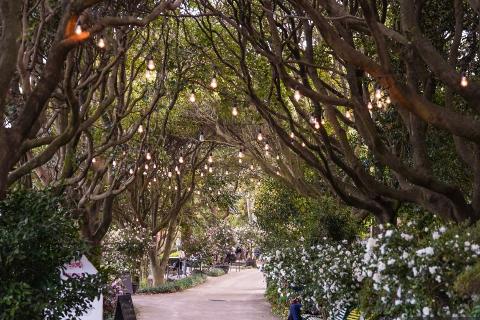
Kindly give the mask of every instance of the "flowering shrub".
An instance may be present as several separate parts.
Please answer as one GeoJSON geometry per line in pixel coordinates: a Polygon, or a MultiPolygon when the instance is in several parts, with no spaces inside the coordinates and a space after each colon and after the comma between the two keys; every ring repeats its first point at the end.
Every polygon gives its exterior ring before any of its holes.
{"type": "Polygon", "coordinates": [[[459,227],[449,230],[444,226],[431,230],[427,228],[418,230],[414,222],[410,222],[398,229],[391,228],[384,230],[377,236],[366,241],[362,264],[354,270],[357,281],[363,281],[362,307],[366,314],[395,316],[400,318],[415,317],[434,317],[445,316],[452,317],[467,316],[472,307],[474,297],[462,295],[454,290],[454,283],[461,272],[470,267],[477,261],[480,254],[480,246],[472,242],[470,233],[458,234],[459,227]]]}
{"type": "Polygon", "coordinates": [[[411,222],[395,228],[381,229],[380,233],[374,237],[351,244],[345,242],[331,243],[324,239],[325,243],[315,246],[307,246],[301,241],[299,245],[285,248],[267,256],[264,269],[269,286],[274,286],[281,297],[301,296],[305,309],[320,313],[324,316],[333,316],[341,308],[348,308],[358,305],[365,315],[402,319],[412,317],[457,317],[470,315],[474,306],[478,301],[478,295],[464,294],[457,290],[456,282],[459,277],[479,262],[480,249],[478,232],[467,232],[464,226],[457,226],[447,229],[444,225],[433,229],[419,228],[415,223],[411,222]]]}

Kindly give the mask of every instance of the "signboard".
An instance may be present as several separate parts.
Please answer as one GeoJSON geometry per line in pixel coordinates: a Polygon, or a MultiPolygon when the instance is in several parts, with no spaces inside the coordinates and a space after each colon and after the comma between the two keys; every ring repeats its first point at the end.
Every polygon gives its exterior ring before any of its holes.
{"type": "Polygon", "coordinates": [[[127,294],[123,295],[118,295],[117,298],[117,304],[116,306],[114,320],[136,320],[136,316],[135,311],[133,306],[133,302],[130,294],[127,294]]]}
{"type": "MultiPolygon", "coordinates": [[[[98,272],[91,262],[89,261],[85,255],[82,255],[81,259],[77,261],[73,261],[65,265],[65,269],[60,277],[65,280],[67,277],[78,276],[80,277],[86,274],[97,274],[98,272]]],[[[103,320],[103,297],[101,294],[100,297],[91,302],[91,308],[82,316],[77,319],[81,320],[103,320]]],[[[69,317],[65,317],[67,318],[62,319],[69,319],[69,317]]]]}

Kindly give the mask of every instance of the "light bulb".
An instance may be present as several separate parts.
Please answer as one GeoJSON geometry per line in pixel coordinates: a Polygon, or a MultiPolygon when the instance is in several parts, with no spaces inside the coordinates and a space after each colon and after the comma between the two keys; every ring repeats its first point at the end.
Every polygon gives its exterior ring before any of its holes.
{"type": "Polygon", "coordinates": [[[263,136],[261,132],[262,131],[259,131],[257,136],[257,140],[260,141],[264,140],[263,139],[263,136]]]}
{"type": "Polygon", "coordinates": [[[147,160],[151,160],[152,158],[150,153],[148,152],[147,151],[146,158],[147,160]]]}
{"type": "Polygon", "coordinates": [[[194,103],[196,100],[195,93],[192,89],[192,91],[189,97],[189,101],[192,103],[194,103]]]}
{"type": "Polygon", "coordinates": [[[144,170],[148,170],[149,168],[148,164],[145,164],[144,168],[146,169],[144,170]]]}
{"type": "Polygon", "coordinates": [[[208,158],[208,162],[211,163],[213,162],[213,157],[211,153],[208,158]]]}
{"type": "Polygon", "coordinates": [[[391,103],[391,99],[388,95],[386,98],[386,104],[390,104],[391,103]]]}
{"type": "Polygon", "coordinates": [[[204,173],[202,171],[200,175],[202,178],[204,175],[204,173]]]}
{"type": "Polygon", "coordinates": [[[157,180],[155,176],[153,180],[155,182],[157,182],[157,180]]]}
{"type": "Polygon", "coordinates": [[[237,116],[238,115],[238,111],[237,107],[234,106],[232,109],[232,114],[233,116],[237,116]]]}
{"type": "Polygon", "coordinates": [[[238,160],[239,164],[243,164],[241,163],[243,162],[241,158],[239,158],[239,162],[238,160]]]}
{"type": "Polygon", "coordinates": [[[294,99],[298,102],[302,97],[301,92],[300,94],[299,90],[295,90],[294,95],[294,99]]]}
{"type": "Polygon", "coordinates": [[[155,169],[157,168],[157,167],[155,163],[153,165],[154,170],[155,169]]]}
{"type": "Polygon", "coordinates": [[[167,175],[170,179],[172,177],[172,173],[170,170],[167,174],[167,175]]]}
{"type": "Polygon", "coordinates": [[[134,172],[133,168],[132,170],[131,168],[129,171],[130,174],[133,174],[134,172]]]}
{"type": "Polygon", "coordinates": [[[268,143],[266,143],[264,147],[265,150],[269,150],[269,148],[270,148],[268,143]]]}
{"type": "Polygon", "coordinates": [[[303,146],[301,147],[303,147],[307,146],[306,145],[303,141],[301,145],[303,146]]]}
{"type": "Polygon", "coordinates": [[[114,159],[112,163],[114,167],[115,165],[116,167],[116,163],[117,164],[115,160],[114,159]]]}
{"type": "Polygon", "coordinates": [[[179,159],[179,163],[184,163],[184,159],[183,156],[180,156],[179,159]]]}
{"type": "Polygon", "coordinates": [[[318,129],[316,130],[320,129],[320,124],[317,120],[315,123],[315,129],[318,129]]]}
{"type": "Polygon", "coordinates": [[[103,37],[100,37],[97,43],[97,46],[102,49],[105,48],[105,39],[104,41],[103,37]]]}
{"type": "Polygon", "coordinates": [[[176,165],[174,169],[178,174],[179,170],[178,165],[177,167],[176,165]]]}
{"type": "Polygon", "coordinates": [[[138,133],[143,133],[144,130],[142,125],[141,124],[138,128],[138,133]]]}
{"type": "Polygon", "coordinates": [[[290,137],[292,140],[295,136],[293,132],[290,133],[290,137]]]}
{"type": "Polygon", "coordinates": [[[462,87],[467,87],[468,85],[468,80],[466,76],[464,75],[462,75],[460,83],[462,87]]]}
{"type": "Polygon", "coordinates": [[[254,168],[253,163],[251,166],[250,164],[250,169],[253,170],[254,170],[254,168]]]}
{"type": "Polygon", "coordinates": [[[80,25],[78,23],[75,29],[75,33],[78,35],[80,35],[82,33],[82,29],[80,25]]]}
{"type": "Polygon", "coordinates": [[[225,175],[228,175],[229,173],[229,171],[227,169],[225,172],[225,175]]]}
{"type": "Polygon", "coordinates": [[[211,81],[210,86],[212,89],[216,89],[218,85],[217,80],[215,76],[214,75],[211,81]]]}
{"type": "Polygon", "coordinates": [[[278,175],[280,175],[280,171],[277,170],[276,173],[278,175]]]}
{"type": "Polygon", "coordinates": [[[270,154],[268,150],[265,151],[265,156],[268,157],[270,156],[270,154]]]}
{"type": "Polygon", "coordinates": [[[379,88],[378,87],[375,91],[375,97],[378,101],[381,97],[381,89],[379,88]]]}
{"type": "Polygon", "coordinates": [[[200,142],[203,142],[205,139],[203,132],[200,132],[199,139],[200,142]]]}
{"type": "Polygon", "coordinates": [[[151,71],[155,70],[155,65],[154,61],[152,57],[149,57],[147,61],[147,69],[151,71]]]}
{"type": "Polygon", "coordinates": [[[144,170],[143,175],[147,175],[147,172],[145,171],[144,170]]]}
{"type": "Polygon", "coordinates": [[[325,121],[322,117],[321,122],[322,123],[320,124],[325,125],[325,121]]]}
{"type": "Polygon", "coordinates": [[[212,173],[213,171],[213,167],[209,167],[209,170],[208,168],[209,173],[212,173]]]}
{"type": "Polygon", "coordinates": [[[373,109],[373,106],[371,102],[368,102],[367,107],[370,111],[371,110],[373,109]]]}
{"type": "Polygon", "coordinates": [[[350,111],[346,111],[346,114],[345,115],[347,119],[351,119],[351,112],[350,111]]]}
{"type": "Polygon", "coordinates": [[[276,160],[280,160],[280,156],[278,154],[276,157],[276,160]]]}
{"type": "Polygon", "coordinates": [[[96,163],[96,159],[94,156],[91,161],[92,163],[96,163]]]}
{"type": "Polygon", "coordinates": [[[208,165],[206,164],[205,163],[204,168],[207,172],[208,168],[208,165]]]}

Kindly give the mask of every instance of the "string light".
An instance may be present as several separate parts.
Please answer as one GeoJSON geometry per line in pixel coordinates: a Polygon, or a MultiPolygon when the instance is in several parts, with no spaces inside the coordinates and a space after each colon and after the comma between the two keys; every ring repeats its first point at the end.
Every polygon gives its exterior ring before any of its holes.
{"type": "Polygon", "coordinates": [[[76,29],[75,27],[75,32],[78,36],[79,35],[82,33],[82,29],[80,25],[81,24],[77,24],[76,29]]]}
{"type": "Polygon", "coordinates": [[[193,103],[196,101],[195,92],[193,88],[189,97],[189,100],[192,104],[193,103]]]}
{"type": "Polygon", "coordinates": [[[294,92],[294,99],[298,102],[302,97],[302,96],[299,90],[297,88],[294,92]]]}
{"type": "Polygon", "coordinates": [[[280,160],[280,156],[278,154],[276,157],[276,160],[280,160]]]}
{"type": "Polygon", "coordinates": [[[214,74],[211,80],[210,86],[212,89],[216,89],[218,85],[216,77],[216,75],[214,74]]]}
{"type": "Polygon", "coordinates": [[[307,146],[306,145],[303,141],[301,145],[303,146],[301,147],[303,147],[307,146]]]}
{"type": "Polygon", "coordinates": [[[203,132],[200,132],[199,137],[199,141],[202,142],[206,139],[205,138],[203,132]]]}
{"type": "Polygon", "coordinates": [[[203,171],[202,173],[201,171],[200,176],[203,177],[204,175],[203,171]]]}
{"type": "Polygon", "coordinates": [[[170,179],[172,177],[172,173],[170,170],[167,174],[167,175],[170,179]]]}
{"type": "Polygon", "coordinates": [[[102,49],[105,48],[105,41],[103,37],[100,37],[97,43],[97,46],[102,49]]]}
{"type": "Polygon", "coordinates": [[[153,180],[155,182],[157,182],[157,180],[155,176],[153,180]]]}
{"type": "Polygon", "coordinates": [[[252,163],[250,166],[251,171],[252,170],[254,170],[254,165],[252,163]]]}
{"type": "Polygon", "coordinates": [[[182,163],[180,164],[184,163],[184,159],[183,156],[180,156],[179,159],[179,163],[182,163]]]}
{"type": "Polygon", "coordinates": [[[386,98],[386,102],[385,100],[386,104],[390,104],[391,103],[391,99],[388,95],[386,98]]]}
{"type": "Polygon", "coordinates": [[[350,111],[346,111],[345,115],[347,119],[351,120],[352,116],[350,111]]]}
{"type": "Polygon", "coordinates": [[[378,87],[375,91],[375,97],[378,101],[381,97],[381,89],[379,88],[378,87]]]}
{"type": "Polygon", "coordinates": [[[468,85],[468,80],[465,74],[462,74],[460,84],[463,87],[467,87],[468,85]]]}
{"type": "Polygon", "coordinates": [[[148,55],[147,58],[147,69],[151,71],[155,70],[155,65],[152,55],[148,55]]]}
{"type": "Polygon", "coordinates": [[[157,167],[155,163],[153,165],[154,170],[155,169],[157,168],[157,167]]]}
{"type": "Polygon", "coordinates": [[[91,161],[92,163],[96,163],[96,159],[94,156],[91,161]]]}
{"type": "Polygon", "coordinates": [[[371,102],[369,101],[367,105],[367,108],[370,110],[374,109],[373,108],[373,106],[371,102]]]}
{"type": "Polygon", "coordinates": [[[237,116],[238,114],[238,110],[236,106],[233,106],[232,110],[232,114],[233,116],[237,116]]]}
{"type": "Polygon", "coordinates": [[[135,172],[134,171],[133,169],[130,169],[129,172],[131,175],[135,172]]]}
{"type": "Polygon", "coordinates": [[[115,167],[117,163],[115,162],[117,161],[113,160],[112,165],[115,167]]]}
{"type": "Polygon", "coordinates": [[[148,170],[149,168],[148,164],[145,164],[144,166],[145,170],[148,170]]]}
{"type": "Polygon", "coordinates": [[[293,139],[294,139],[295,136],[293,132],[290,133],[290,138],[293,139]]]}
{"type": "Polygon", "coordinates": [[[151,160],[152,158],[151,154],[148,152],[147,151],[146,158],[147,160],[151,160]]]}
{"type": "Polygon", "coordinates": [[[259,130],[257,135],[257,139],[258,141],[262,141],[263,140],[263,136],[261,130],[259,130]]]}
{"type": "Polygon", "coordinates": [[[143,133],[144,130],[142,125],[141,124],[138,128],[138,133],[143,133]]]}
{"type": "Polygon", "coordinates": [[[212,173],[213,171],[213,167],[210,166],[208,170],[209,173],[212,173]]]}
{"type": "Polygon", "coordinates": [[[213,163],[213,156],[211,152],[210,155],[208,157],[208,163],[213,163]]]}
{"type": "Polygon", "coordinates": [[[206,164],[205,163],[204,168],[207,172],[208,168],[208,165],[206,164]]]}
{"type": "Polygon", "coordinates": [[[147,172],[145,171],[144,170],[143,175],[147,175],[147,172]]]}

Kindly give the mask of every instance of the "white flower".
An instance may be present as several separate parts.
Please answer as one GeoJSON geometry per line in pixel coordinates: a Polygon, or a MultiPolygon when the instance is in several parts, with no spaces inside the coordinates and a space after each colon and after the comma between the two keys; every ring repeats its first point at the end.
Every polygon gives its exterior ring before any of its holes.
{"type": "Polygon", "coordinates": [[[378,273],[374,273],[376,274],[373,274],[372,280],[375,282],[380,283],[381,279],[381,275],[378,273]]]}
{"type": "Polygon", "coordinates": [[[379,272],[383,271],[383,269],[384,271],[386,267],[384,263],[383,262],[379,262],[378,267],[379,272]]]}
{"type": "Polygon", "coordinates": [[[440,234],[436,231],[432,234],[432,238],[435,240],[439,239],[440,238],[440,234]]]}
{"type": "Polygon", "coordinates": [[[409,255],[405,250],[402,255],[403,260],[404,259],[406,259],[410,256],[409,255]]]}
{"type": "Polygon", "coordinates": [[[413,235],[410,235],[405,233],[401,233],[401,237],[406,240],[409,241],[413,239],[413,235]]]}
{"type": "Polygon", "coordinates": [[[367,241],[366,246],[367,252],[372,250],[373,248],[377,246],[377,240],[373,238],[369,238],[367,241]]]}
{"type": "Polygon", "coordinates": [[[426,316],[430,315],[430,308],[428,307],[423,307],[422,312],[423,315],[426,316]]]}
{"type": "Polygon", "coordinates": [[[385,237],[391,237],[393,234],[393,230],[387,230],[385,234],[385,237]]]}
{"type": "Polygon", "coordinates": [[[464,243],[465,247],[467,247],[471,245],[472,244],[468,241],[464,241],[466,242],[464,243]]]}
{"type": "Polygon", "coordinates": [[[436,273],[436,270],[439,268],[435,266],[432,267],[429,267],[429,271],[432,275],[436,273]]]}
{"type": "Polygon", "coordinates": [[[389,265],[391,265],[395,263],[395,259],[391,258],[387,261],[388,266],[389,265]]]}
{"type": "Polygon", "coordinates": [[[446,232],[447,228],[446,230],[446,227],[443,226],[438,230],[442,233],[446,232]]]}

